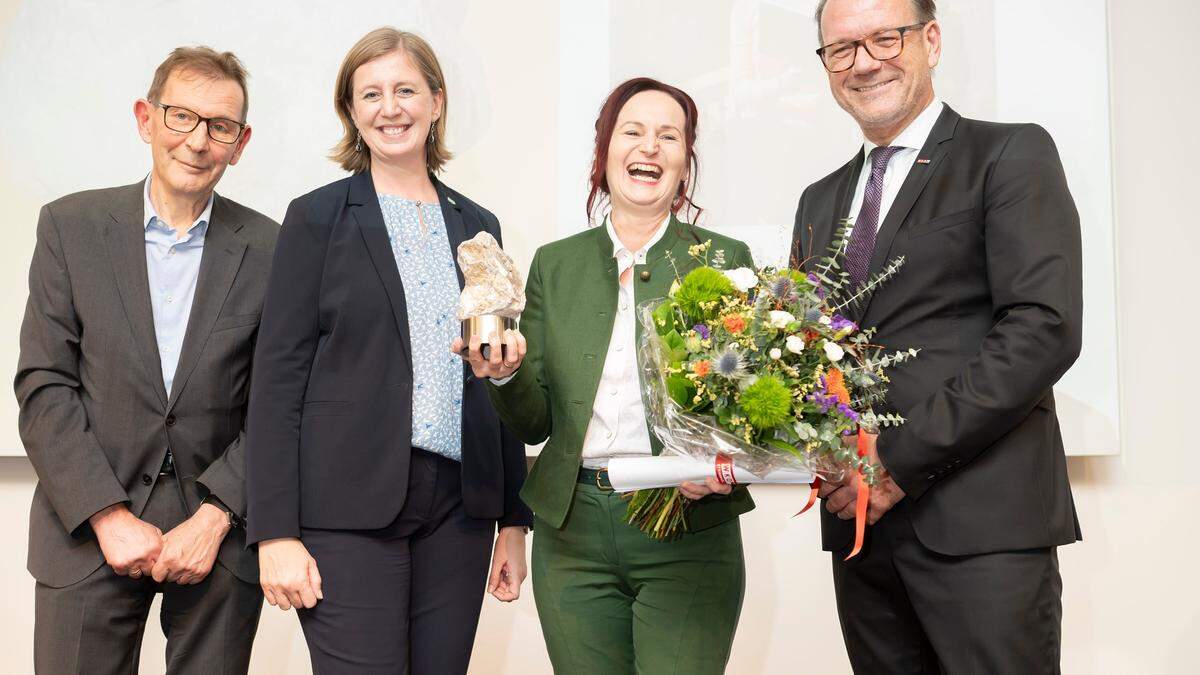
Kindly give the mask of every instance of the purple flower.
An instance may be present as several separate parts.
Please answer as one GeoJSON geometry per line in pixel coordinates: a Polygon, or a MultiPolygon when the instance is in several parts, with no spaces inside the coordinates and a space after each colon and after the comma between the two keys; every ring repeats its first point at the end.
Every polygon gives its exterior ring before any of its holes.
{"type": "Polygon", "coordinates": [[[839,315],[835,314],[832,318],[830,327],[836,334],[845,330],[847,334],[857,331],[858,327],[854,322],[839,315]]]}
{"type": "Polygon", "coordinates": [[[702,339],[706,340],[710,338],[710,331],[706,325],[702,324],[698,324],[694,326],[693,325],[693,329],[702,339]]]}
{"type": "Polygon", "coordinates": [[[821,407],[822,414],[828,413],[831,408],[838,404],[838,400],[836,396],[829,395],[824,392],[819,390],[812,393],[807,396],[807,400],[815,403],[821,407]]]}
{"type": "Polygon", "coordinates": [[[822,300],[826,299],[826,294],[822,287],[820,280],[815,273],[809,272],[806,277],[810,283],[814,286],[817,296],[822,300]]]}
{"type": "Polygon", "coordinates": [[[840,412],[846,417],[851,420],[857,421],[859,416],[849,405],[839,403],[837,407],[840,412]]]}

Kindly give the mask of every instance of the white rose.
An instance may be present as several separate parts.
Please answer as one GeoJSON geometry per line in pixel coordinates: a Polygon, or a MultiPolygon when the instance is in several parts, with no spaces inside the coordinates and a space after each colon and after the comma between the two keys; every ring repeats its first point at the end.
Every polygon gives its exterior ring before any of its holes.
{"type": "Polygon", "coordinates": [[[750,268],[743,267],[731,270],[726,270],[723,272],[730,280],[738,290],[744,293],[756,286],[759,280],[757,274],[750,268]]]}
{"type": "Polygon", "coordinates": [[[777,360],[782,357],[782,351],[778,348],[772,348],[769,352],[770,358],[777,360]]]}
{"type": "Polygon", "coordinates": [[[770,325],[778,329],[785,329],[791,322],[795,321],[795,317],[790,312],[775,310],[769,312],[770,325]]]}
{"type": "Polygon", "coordinates": [[[841,346],[834,342],[827,340],[823,344],[823,348],[828,359],[833,362],[839,361],[844,355],[844,351],[841,346]]]}
{"type": "Polygon", "coordinates": [[[826,326],[831,325],[832,321],[830,317],[823,314],[818,320],[821,324],[826,326]]]}
{"type": "Polygon", "coordinates": [[[802,338],[797,335],[791,335],[786,338],[785,343],[786,348],[791,352],[795,354],[801,354],[805,347],[805,344],[802,338]]]}

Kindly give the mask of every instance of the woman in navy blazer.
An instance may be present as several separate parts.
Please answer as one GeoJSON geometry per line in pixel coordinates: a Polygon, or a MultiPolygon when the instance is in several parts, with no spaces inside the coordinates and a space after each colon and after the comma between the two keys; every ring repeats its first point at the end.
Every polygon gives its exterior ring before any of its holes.
{"type": "Polygon", "coordinates": [[[385,27],[367,34],[347,54],[338,77],[334,104],[347,132],[331,157],[354,174],[296,199],[289,206],[277,245],[254,359],[247,439],[248,544],[258,543],[262,586],[268,602],[284,609],[297,607],[316,672],[466,673],[485,583],[499,600],[515,600],[526,572],[525,535],[532,516],[517,495],[526,474],[524,445],[501,425],[484,388],[446,348],[460,327],[454,312],[463,277],[454,259],[458,244],[483,230],[501,239],[496,217],[433,177],[450,157],[445,147],[446,91],[441,69],[429,45],[416,35],[385,27]]]}

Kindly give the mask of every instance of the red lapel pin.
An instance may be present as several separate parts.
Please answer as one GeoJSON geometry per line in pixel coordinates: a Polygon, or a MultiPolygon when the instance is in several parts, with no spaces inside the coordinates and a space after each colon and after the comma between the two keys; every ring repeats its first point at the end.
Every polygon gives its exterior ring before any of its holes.
{"type": "Polygon", "coordinates": [[[918,164],[929,164],[931,160],[929,159],[924,158],[920,158],[916,160],[917,165],[918,164]]]}

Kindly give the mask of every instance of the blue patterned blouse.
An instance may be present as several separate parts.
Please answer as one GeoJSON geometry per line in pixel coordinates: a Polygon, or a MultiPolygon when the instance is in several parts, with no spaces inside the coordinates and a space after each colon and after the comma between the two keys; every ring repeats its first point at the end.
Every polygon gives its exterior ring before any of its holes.
{"type": "Polygon", "coordinates": [[[455,313],[460,293],[454,260],[439,203],[423,203],[395,196],[380,194],[379,200],[396,264],[403,283],[411,338],[414,379],[412,441],[413,445],[461,462],[461,429],[463,382],[463,368],[461,360],[450,352],[449,346],[461,329],[455,313]]]}

